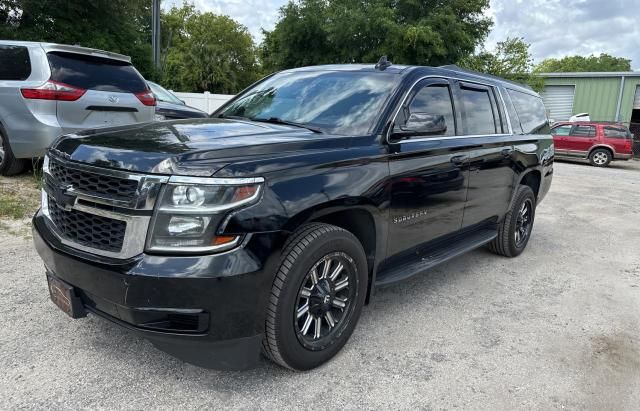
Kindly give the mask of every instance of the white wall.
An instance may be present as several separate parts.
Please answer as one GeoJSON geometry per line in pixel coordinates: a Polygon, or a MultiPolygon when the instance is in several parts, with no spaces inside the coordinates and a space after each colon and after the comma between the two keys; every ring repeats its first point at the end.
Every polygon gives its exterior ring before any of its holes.
{"type": "Polygon", "coordinates": [[[212,94],[208,92],[200,93],[195,93],[173,92],[176,96],[182,100],[188,105],[204,111],[210,114],[235,95],[212,94]]]}

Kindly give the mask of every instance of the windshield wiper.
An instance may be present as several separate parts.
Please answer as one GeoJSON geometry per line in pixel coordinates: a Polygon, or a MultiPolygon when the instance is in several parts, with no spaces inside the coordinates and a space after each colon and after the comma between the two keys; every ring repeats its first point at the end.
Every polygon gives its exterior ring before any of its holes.
{"type": "Polygon", "coordinates": [[[251,119],[247,117],[233,115],[219,114],[213,117],[218,118],[229,119],[244,120],[251,121],[251,119]]]}
{"type": "Polygon", "coordinates": [[[276,117],[271,117],[269,118],[255,118],[251,119],[252,121],[268,123],[274,124],[294,126],[297,127],[304,128],[313,132],[322,134],[324,132],[317,128],[312,127],[305,124],[284,120],[276,117]]]}

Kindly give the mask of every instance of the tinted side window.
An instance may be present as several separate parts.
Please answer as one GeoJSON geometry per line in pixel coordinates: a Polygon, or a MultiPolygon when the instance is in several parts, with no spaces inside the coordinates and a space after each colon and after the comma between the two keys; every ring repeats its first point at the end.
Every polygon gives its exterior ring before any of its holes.
{"type": "Polygon", "coordinates": [[[571,125],[567,125],[563,126],[560,126],[555,128],[551,130],[551,134],[554,135],[562,136],[566,136],[570,135],[570,134],[572,127],[571,125]]]}
{"type": "Polygon", "coordinates": [[[612,138],[631,139],[631,135],[629,131],[625,128],[609,126],[605,126],[604,129],[604,133],[605,137],[610,138],[612,138]]]}
{"type": "Polygon", "coordinates": [[[523,130],[525,134],[549,134],[549,126],[545,108],[542,99],[536,96],[529,94],[509,89],[508,91],[516,110],[523,130]]]}
{"type": "Polygon", "coordinates": [[[455,135],[455,123],[453,105],[449,87],[445,85],[431,85],[423,88],[416,94],[409,107],[409,113],[422,113],[443,116],[448,130],[442,135],[451,136],[455,135]]]}
{"type": "Polygon", "coordinates": [[[516,111],[510,96],[509,93],[504,93],[503,97],[505,101],[505,105],[507,106],[507,110],[511,124],[514,133],[518,134],[522,134],[522,129],[517,112],[516,111]]]}
{"type": "Polygon", "coordinates": [[[572,136],[579,137],[587,137],[585,138],[593,137],[596,135],[594,126],[587,126],[582,125],[578,126],[574,126],[572,130],[570,135],[572,136]]]}
{"type": "Polygon", "coordinates": [[[466,116],[467,127],[466,134],[473,135],[497,134],[496,122],[496,118],[488,89],[479,89],[464,87],[464,85],[461,89],[462,102],[464,107],[464,113],[466,116]]]}
{"type": "Polygon", "coordinates": [[[19,81],[26,80],[30,75],[32,70],[31,67],[28,49],[22,46],[10,46],[2,45],[0,48],[0,80],[19,81]]]}
{"type": "Polygon", "coordinates": [[[137,93],[147,90],[147,85],[143,78],[131,64],[119,61],[72,53],[48,52],[48,58],[51,69],[51,79],[60,82],[76,87],[100,91],[137,93]]]}

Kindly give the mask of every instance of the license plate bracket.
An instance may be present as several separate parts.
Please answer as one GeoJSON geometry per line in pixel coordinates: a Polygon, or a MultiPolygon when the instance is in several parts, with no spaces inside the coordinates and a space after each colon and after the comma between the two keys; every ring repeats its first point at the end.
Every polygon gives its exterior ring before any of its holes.
{"type": "Polygon", "coordinates": [[[51,299],[61,310],[74,319],[81,318],[86,316],[86,311],[80,299],[75,292],[74,287],[57,278],[56,278],[49,274],[47,274],[48,287],[51,299]]]}

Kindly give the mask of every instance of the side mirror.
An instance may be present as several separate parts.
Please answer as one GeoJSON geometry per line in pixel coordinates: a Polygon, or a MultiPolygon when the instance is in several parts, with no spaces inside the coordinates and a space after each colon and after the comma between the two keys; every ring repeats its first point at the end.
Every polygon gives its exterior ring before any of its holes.
{"type": "Polygon", "coordinates": [[[185,100],[179,99],[182,104],[182,105],[186,105],[186,102],[184,101],[185,100]]]}
{"type": "Polygon", "coordinates": [[[393,135],[401,138],[406,138],[414,136],[443,135],[446,133],[447,129],[446,121],[444,115],[436,115],[425,113],[417,112],[415,113],[411,113],[408,119],[404,125],[395,127],[394,130],[393,135]]]}

